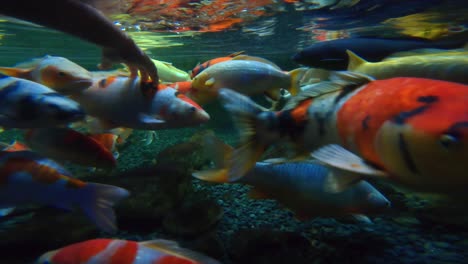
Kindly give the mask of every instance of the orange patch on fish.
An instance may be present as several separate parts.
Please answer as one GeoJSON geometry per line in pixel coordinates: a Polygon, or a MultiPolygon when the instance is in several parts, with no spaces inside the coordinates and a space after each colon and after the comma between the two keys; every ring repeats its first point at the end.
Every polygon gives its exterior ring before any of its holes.
{"type": "Polygon", "coordinates": [[[118,138],[118,136],[111,133],[104,133],[100,134],[93,134],[88,136],[90,137],[98,142],[104,146],[107,150],[112,151],[115,149],[115,144],[118,138]]]}
{"type": "Polygon", "coordinates": [[[195,102],[194,101],[183,94],[181,93],[176,93],[177,98],[178,98],[186,102],[200,110],[203,108],[195,102]]]}
{"type": "Polygon", "coordinates": [[[138,243],[133,241],[126,241],[125,245],[119,248],[115,253],[110,259],[110,263],[129,264],[133,263],[133,262],[136,258],[137,253],[138,249],[138,243]]]}
{"type": "Polygon", "coordinates": [[[105,88],[109,87],[113,83],[117,80],[117,76],[109,76],[109,77],[102,79],[99,81],[99,87],[104,89],[105,88]]]}
{"type": "Polygon", "coordinates": [[[311,99],[306,99],[308,100],[301,101],[291,112],[291,117],[293,118],[296,123],[300,123],[304,122],[307,118],[307,111],[313,100],[311,99]]]}
{"type": "Polygon", "coordinates": [[[443,131],[436,131],[442,127],[440,122],[446,122],[448,127],[454,121],[452,117],[458,115],[462,121],[467,118],[466,104],[456,104],[461,100],[465,100],[462,95],[466,94],[466,86],[461,84],[418,78],[393,78],[385,80],[377,80],[368,84],[345,102],[337,114],[337,125],[340,136],[345,146],[349,145],[347,140],[351,139],[357,147],[361,155],[368,160],[379,165],[383,165],[376,152],[375,145],[375,138],[382,125],[388,121],[393,122],[397,125],[409,124],[415,129],[422,127],[424,131],[435,134],[443,131]],[[439,118],[434,123],[434,116],[448,116],[452,118],[439,118]],[[446,109],[450,109],[450,113],[443,113],[446,109]],[[452,102],[448,108],[448,102],[452,102]],[[387,96],[378,96],[383,94],[387,96]]]}
{"type": "Polygon", "coordinates": [[[113,241],[110,239],[95,239],[91,241],[87,241],[65,247],[59,250],[51,259],[52,263],[85,263],[98,254],[107,248],[107,246],[113,241]],[[80,254],[76,254],[76,252],[80,252],[80,254]]]}
{"type": "Polygon", "coordinates": [[[31,175],[32,179],[38,182],[46,184],[52,184],[62,179],[67,180],[67,186],[77,188],[82,187],[87,184],[77,179],[73,179],[61,174],[53,168],[39,163],[33,160],[22,158],[17,157],[13,158],[10,158],[5,161],[3,165],[0,169],[0,184],[7,184],[9,176],[18,172],[25,172],[31,175]]]}

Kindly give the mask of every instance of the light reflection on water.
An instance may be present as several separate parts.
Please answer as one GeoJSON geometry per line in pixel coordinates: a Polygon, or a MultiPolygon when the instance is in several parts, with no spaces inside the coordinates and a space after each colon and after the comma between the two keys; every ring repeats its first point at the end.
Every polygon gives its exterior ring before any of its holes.
{"type": "MultiPolygon", "coordinates": [[[[293,5],[286,5],[285,9],[273,16],[260,17],[234,30],[204,33],[196,32],[178,32],[180,33],[138,31],[128,32],[142,48],[154,58],[170,62],[185,70],[189,70],[199,62],[240,51],[244,51],[248,54],[265,57],[279,64],[286,70],[299,66],[289,59],[297,51],[317,41],[363,35],[372,35],[394,37],[403,34],[415,37],[431,36],[435,38],[449,34],[453,31],[466,31],[468,7],[461,1],[450,0],[446,1],[431,0],[416,5],[416,1],[406,1],[406,10],[404,1],[380,1],[378,6],[376,1],[366,0],[348,8],[311,10],[303,12],[298,11],[293,5]],[[430,6],[442,3],[442,8],[430,6]]],[[[100,50],[93,45],[71,36],[45,28],[0,21],[0,65],[10,65],[48,54],[66,57],[92,70],[100,60],[100,50]]]]}

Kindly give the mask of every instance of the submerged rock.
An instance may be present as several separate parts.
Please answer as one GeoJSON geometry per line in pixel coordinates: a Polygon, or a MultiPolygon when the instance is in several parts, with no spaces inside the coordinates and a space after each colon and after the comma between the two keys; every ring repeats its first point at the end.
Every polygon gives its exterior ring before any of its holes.
{"type": "Polygon", "coordinates": [[[205,157],[203,142],[203,138],[208,135],[215,133],[209,129],[208,131],[204,131],[194,134],[188,141],[179,143],[168,147],[157,154],[155,162],[158,164],[169,162],[175,162],[181,164],[182,167],[192,170],[199,170],[205,165],[209,163],[209,159],[205,157]]]}
{"type": "Polygon", "coordinates": [[[153,229],[164,216],[179,206],[187,194],[192,192],[191,176],[188,170],[177,163],[162,163],[154,166],[138,168],[129,170],[110,177],[105,177],[105,181],[101,176],[99,179],[95,176],[86,178],[87,181],[103,182],[121,187],[126,189],[130,192],[130,196],[123,200],[115,207],[119,222],[124,229],[153,229]]]}
{"type": "Polygon", "coordinates": [[[311,249],[311,243],[304,237],[297,233],[291,232],[277,231],[265,229],[244,229],[246,230],[241,230],[234,234],[231,240],[231,246],[228,252],[236,263],[242,263],[247,264],[251,263],[260,264],[266,263],[270,264],[281,263],[312,263],[305,259],[304,260],[305,252],[311,249]]]}
{"type": "Polygon", "coordinates": [[[7,263],[11,264],[20,263],[30,263],[37,257],[47,251],[61,247],[65,245],[97,237],[100,233],[93,224],[79,211],[68,213],[52,208],[39,208],[31,211],[32,216],[27,220],[4,229],[0,233],[0,253],[2,257],[1,263],[7,263]],[[27,254],[21,254],[24,250],[27,254]]]}
{"type": "Polygon", "coordinates": [[[163,227],[165,231],[174,235],[185,236],[194,236],[211,230],[221,218],[223,214],[223,210],[221,206],[216,203],[216,201],[207,199],[199,199],[195,200],[187,199],[181,207],[168,213],[163,221],[163,227]]]}

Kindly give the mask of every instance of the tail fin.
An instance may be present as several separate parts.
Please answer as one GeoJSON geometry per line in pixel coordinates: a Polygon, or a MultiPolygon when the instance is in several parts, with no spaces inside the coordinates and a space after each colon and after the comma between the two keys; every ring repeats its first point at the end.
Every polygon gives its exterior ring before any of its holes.
{"type": "Polygon", "coordinates": [[[30,75],[31,69],[27,69],[8,67],[0,67],[0,73],[6,75],[13,77],[16,77],[26,79],[30,79],[30,75]]]}
{"type": "Polygon", "coordinates": [[[353,71],[355,70],[362,65],[368,63],[368,62],[353,52],[349,50],[346,50],[346,52],[348,56],[349,59],[347,71],[353,71]]]}
{"type": "Polygon", "coordinates": [[[214,161],[214,168],[197,172],[192,173],[192,176],[196,178],[204,181],[220,183],[224,183],[229,182],[228,176],[229,166],[230,168],[229,162],[232,156],[233,148],[215,136],[213,135],[208,135],[204,137],[205,156],[214,161]]]}
{"type": "Polygon", "coordinates": [[[240,132],[240,147],[234,150],[231,157],[230,162],[231,167],[228,170],[228,175],[229,181],[236,181],[246,174],[255,164],[264,152],[267,146],[271,143],[265,138],[261,138],[258,133],[259,127],[265,120],[257,118],[261,113],[265,113],[266,109],[256,104],[247,97],[229,89],[222,88],[219,92],[219,97],[226,109],[231,113],[232,117],[240,132]]]}
{"type": "Polygon", "coordinates": [[[93,221],[98,228],[107,233],[113,233],[117,230],[115,213],[112,207],[122,199],[127,197],[130,193],[126,190],[116,186],[94,183],[88,183],[83,189],[82,197],[79,199],[80,206],[88,217],[93,221]]]}

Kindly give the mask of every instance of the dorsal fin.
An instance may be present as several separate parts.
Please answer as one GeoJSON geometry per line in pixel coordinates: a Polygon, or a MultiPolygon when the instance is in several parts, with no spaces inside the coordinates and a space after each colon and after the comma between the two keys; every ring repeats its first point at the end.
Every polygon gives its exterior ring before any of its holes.
{"type": "Polygon", "coordinates": [[[316,84],[307,85],[301,88],[302,90],[300,93],[290,99],[286,104],[283,109],[284,110],[288,110],[294,108],[301,102],[305,100],[319,96],[328,93],[332,92],[337,91],[343,88],[343,86],[342,85],[333,83],[334,82],[324,81],[326,82],[314,83],[316,84]]]}
{"type": "Polygon", "coordinates": [[[298,95],[293,97],[288,101],[283,110],[291,109],[295,107],[301,102],[305,100],[323,95],[329,93],[337,91],[346,87],[354,86],[357,88],[374,80],[373,78],[367,75],[359,73],[347,71],[336,71],[330,73],[330,81],[325,81],[304,86],[301,88],[302,90],[298,95]]]}
{"type": "Polygon", "coordinates": [[[349,60],[347,70],[350,71],[356,70],[357,68],[366,63],[368,63],[368,62],[353,52],[349,50],[346,50],[347,54],[348,54],[349,60]]]}
{"type": "Polygon", "coordinates": [[[261,62],[269,65],[279,70],[281,70],[281,69],[278,65],[271,61],[267,59],[261,57],[253,56],[252,56],[241,54],[242,55],[238,55],[232,58],[234,60],[245,60],[261,62]]]}
{"type": "Polygon", "coordinates": [[[335,71],[330,74],[330,81],[335,84],[348,87],[352,85],[356,86],[356,88],[360,86],[368,83],[375,80],[374,78],[368,75],[361,73],[349,71],[335,71]]]}

